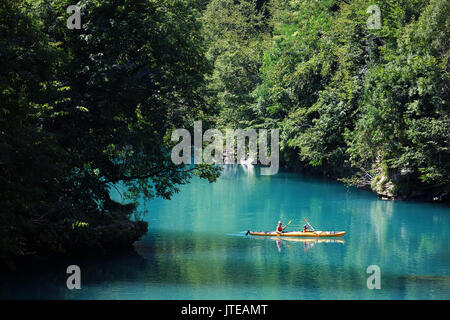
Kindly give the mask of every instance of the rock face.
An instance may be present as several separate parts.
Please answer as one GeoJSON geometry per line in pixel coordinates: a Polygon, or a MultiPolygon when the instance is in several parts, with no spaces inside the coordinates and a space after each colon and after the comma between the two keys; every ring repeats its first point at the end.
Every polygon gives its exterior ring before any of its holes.
{"type": "Polygon", "coordinates": [[[122,222],[113,224],[106,226],[100,226],[93,230],[93,233],[98,235],[98,239],[105,251],[107,251],[131,246],[137,240],[148,231],[148,226],[146,222],[142,221],[126,221],[122,222]]]}
{"type": "Polygon", "coordinates": [[[420,184],[416,175],[411,170],[403,169],[399,172],[388,175],[387,170],[383,170],[380,166],[374,167],[377,173],[371,183],[371,189],[376,192],[379,198],[383,200],[407,200],[433,202],[450,203],[449,195],[450,193],[449,186],[425,186],[420,184]]]}
{"type": "Polygon", "coordinates": [[[94,253],[99,254],[107,254],[116,250],[121,250],[129,247],[149,230],[147,222],[141,221],[124,221],[116,221],[102,225],[74,228],[68,225],[63,225],[57,228],[53,226],[40,228],[36,231],[40,234],[46,234],[46,236],[41,238],[40,245],[33,247],[35,254],[44,256],[63,255],[73,254],[77,253],[84,254],[94,253]]]}
{"type": "Polygon", "coordinates": [[[382,174],[380,178],[376,181],[374,190],[377,194],[380,199],[387,200],[391,200],[396,198],[395,190],[395,186],[394,184],[386,175],[382,174]]]}

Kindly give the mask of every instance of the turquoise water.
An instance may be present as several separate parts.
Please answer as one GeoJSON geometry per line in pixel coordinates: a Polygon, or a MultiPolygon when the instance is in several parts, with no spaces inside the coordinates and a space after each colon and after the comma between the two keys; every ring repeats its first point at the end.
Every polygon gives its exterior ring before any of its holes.
{"type": "Polygon", "coordinates": [[[376,194],[347,187],[337,182],[284,172],[271,176],[260,176],[258,167],[250,170],[240,166],[227,166],[221,177],[215,184],[195,178],[170,200],[157,199],[142,205],[148,212],[145,217],[149,224],[149,233],[135,244],[137,254],[126,254],[105,258],[63,261],[38,269],[9,282],[0,289],[0,298],[81,299],[450,299],[450,260],[449,235],[450,207],[437,204],[377,200],[376,194]],[[279,219],[285,223],[294,218],[288,229],[295,230],[304,224],[303,217],[319,230],[344,230],[348,233],[338,241],[308,241],[244,236],[247,230],[274,230],[279,219]],[[64,265],[78,264],[82,271],[82,290],[68,290],[65,285],[66,276],[64,265]],[[366,283],[368,276],[366,270],[369,265],[379,265],[381,273],[381,289],[368,290],[366,283]]]}

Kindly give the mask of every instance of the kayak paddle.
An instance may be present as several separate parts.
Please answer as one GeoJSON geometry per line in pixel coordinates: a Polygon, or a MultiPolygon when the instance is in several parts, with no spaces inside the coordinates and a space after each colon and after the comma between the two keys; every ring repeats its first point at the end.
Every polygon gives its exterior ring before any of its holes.
{"type": "Polygon", "coordinates": [[[291,220],[286,224],[284,228],[286,228],[293,220],[294,219],[291,220]]]}
{"type": "Polygon", "coordinates": [[[304,221],[311,227],[314,232],[315,230],[315,229],[304,217],[304,221]]]}

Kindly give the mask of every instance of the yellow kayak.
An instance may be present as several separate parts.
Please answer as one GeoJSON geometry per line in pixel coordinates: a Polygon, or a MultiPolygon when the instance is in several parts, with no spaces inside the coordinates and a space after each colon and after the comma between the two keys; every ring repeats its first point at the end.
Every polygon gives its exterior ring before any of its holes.
{"type": "Polygon", "coordinates": [[[298,231],[284,232],[278,233],[274,231],[262,232],[249,231],[246,233],[255,236],[272,236],[295,237],[341,237],[345,235],[347,233],[344,231],[308,231],[304,232],[302,231],[298,231]]]}

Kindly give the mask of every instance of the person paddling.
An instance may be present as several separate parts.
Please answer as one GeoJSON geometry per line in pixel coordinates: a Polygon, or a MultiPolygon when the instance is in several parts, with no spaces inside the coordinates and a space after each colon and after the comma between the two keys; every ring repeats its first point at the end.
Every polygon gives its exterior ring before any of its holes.
{"type": "Polygon", "coordinates": [[[303,227],[303,232],[308,232],[315,231],[315,230],[305,218],[304,220],[307,224],[306,223],[303,227]],[[311,228],[313,230],[307,230],[311,228]]]}
{"type": "Polygon", "coordinates": [[[290,224],[292,220],[287,223],[289,224],[286,224],[283,228],[282,223],[281,221],[278,221],[278,226],[277,224],[276,232],[279,234],[283,232],[285,228],[288,228],[286,227],[290,224]]]}
{"type": "Polygon", "coordinates": [[[277,226],[276,231],[281,233],[286,227],[282,227],[282,222],[280,221],[278,221],[278,225],[277,226]]]}

